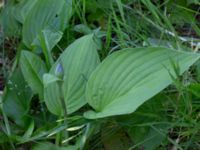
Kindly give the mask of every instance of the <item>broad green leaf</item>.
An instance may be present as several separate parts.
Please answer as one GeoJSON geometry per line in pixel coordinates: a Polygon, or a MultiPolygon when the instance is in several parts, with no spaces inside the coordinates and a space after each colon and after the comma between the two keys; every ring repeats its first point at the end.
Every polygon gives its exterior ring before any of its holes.
{"type": "Polygon", "coordinates": [[[200,55],[195,53],[190,53],[178,51],[160,47],[148,47],[146,48],[130,48],[119,51],[112,54],[104,60],[92,74],[88,82],[86,92],[86,99],[90,106],[92,106],[95,111],[90,111],[85,113],[85,117],[90,119],[101,118],[115,115],[128,114],[134,112],[139,106],[173,82],[172,76],[175,76],[174,66],[173,63],[178,64],[180,73],[181,74],[189,68],[193,63],[199,59],[200,55]]]}
{"type": "Polygon", "coordinates": [[[71,8],[72,6],[70,2],[72,1],[70,0],[58,0],[60,1],[54,0],[38,0],[31,10],[28,14],[25,20],[23,28],[23,41],[27,47],[31,48],[31,46],[33,42],[37,36],[42,30],[47,28],[48,27],[53,31],[55,32],[62,31],[65,29],[68,21],[71,16],[71,8]]]}
{"type": "Polygon", "coordinates": [[[36,55],[30,52],[26,51],[22,51],[21,54],[20,61],[20,65],[23,75],[25,79],[26,80],[33,91],[35,93],[39,94],[41,100],[43,97],[43,84],[42,80],[43,74],[47,72],[46,66],[45,65],[43,61],[36,55]]]}
{"type": "Polygon", "coordinates": [[[15,121],[18,125],[23,126],[24,126],[24,118],[23,118],[28,112],[30,106],[30,102],[32,95],[31,89],[29,87],[25,81],[21,72],[18,68],[17,70],[15,70],[9,79],[6,85],[6,89],[3,96],[3,109],[7,116],[8,116],[15,121]]]}
{"type": "MultiPolygon", "coordinates": [[[[85,104],[86,102],[84,94],[85,92],[85,87],[88,79],[90,75],[99,63],[100,62],[99,57],[97,51],[97,46],[96,41],[92,33],[83,37],[77,40],[68,47],[61,55],[56,63],[55,63],[50,71],[50,74],[55,75],[56,75],[56,67],[58,63],[62,64],[63,69],[64,73],[63,80],[63,85],[62,87],[64,100],[66,104],[67,108],[67,113],[70,114],[77,110],[85,104]]],[[[60,98],[62,94],[61,93],[58,87],[59,86],[56,80],[54,83],[52,82],[46,86],[44,96],[45,94],[45,101],[48,108],[51,112],[57,115],[61,115],[62,113],[62,108],[60,104],[60,98]]]]}
{"type": "Polygon", "coordinates": [[[58,78],[54,75],[50,74],[44,74],[43,78],[44,88],[44,97],[46,104],[48,108],[51,108],[51,112],[58,112],[56,113],[60,114],[62,113],[62,109],[58,109],[56,108],[61,106],[61,100],[60,102],[61,94],[59,86],[59,83],[57,83],[62,81],[62,80],[58,78]],[[47,103],[46,100],[47,100],[49,99],[49,100],[47,103]]]}
{"type": "MultiPolygon", "coordinates": [[[[59,115],[61,115],[63,112],[61,104],[61,100],[60,99],[62,94],[59,87],[59,83],[55,80],[52,82],[48,82],[50,83],[45,84],[44,93],[44,99],[47,106],[48,110],[54,114],[59,115]]],[[[44,77],[44,81],[45,83],[45,78],[47,77],[44,77]]]]}

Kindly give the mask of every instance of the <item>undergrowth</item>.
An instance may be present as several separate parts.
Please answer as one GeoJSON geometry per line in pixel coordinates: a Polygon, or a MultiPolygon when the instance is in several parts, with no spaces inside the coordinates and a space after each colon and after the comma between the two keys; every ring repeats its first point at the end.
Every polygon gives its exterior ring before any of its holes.
{"type": "Polygon", "coordinates": [[[38,150],[42,149],[63,150],[166,150],[200,150],[200,64],[198,51],[200,47],[200,2],[196,0],[181,0],[177,1],[167,0],[62,0],[8,0],[1,1],[0,8],[1,13],[0,40],[1,45],[0,58],[0,149],[4,150],[15,149],[27,149],[38,150]]]}

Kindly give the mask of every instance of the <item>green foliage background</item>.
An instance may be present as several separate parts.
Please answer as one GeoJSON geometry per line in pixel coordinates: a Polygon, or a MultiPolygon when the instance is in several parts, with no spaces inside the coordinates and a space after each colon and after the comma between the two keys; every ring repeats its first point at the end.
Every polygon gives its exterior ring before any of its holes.
{"type": "Polygon", "coordinates": [[[200,65],[199,61],[200,35],[200,2],[196,0],[113,0],[7,0],[1,1],[0,10],[0,41],[1,45],[0,58],[0,86],[1,90],[0,101],[0,149],[5,150],[14,149],[41,150],[39,149],[66,150],[149,150],[184,149],[193,150],[200,149],[200,102],[200,65]]]}

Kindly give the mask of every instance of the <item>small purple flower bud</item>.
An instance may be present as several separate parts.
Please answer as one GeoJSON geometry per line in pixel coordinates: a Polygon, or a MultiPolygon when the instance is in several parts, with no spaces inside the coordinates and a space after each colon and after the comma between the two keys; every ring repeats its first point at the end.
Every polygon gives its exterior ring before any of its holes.
{"type": "Polygon", "coordinates": [[[64,74],[64,70],[62,64],[60,63],[58,63],[55,70],[55,74],[57,77],[62,79],[64,74]]]}

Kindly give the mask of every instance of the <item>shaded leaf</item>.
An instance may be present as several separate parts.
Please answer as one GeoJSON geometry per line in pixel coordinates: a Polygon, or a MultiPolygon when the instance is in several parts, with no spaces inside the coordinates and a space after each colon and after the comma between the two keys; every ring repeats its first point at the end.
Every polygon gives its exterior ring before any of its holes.
{"type": "Polygon", "coordinates": [[[188,86],[187,90],[196,96],[200,98],[200,84],[195,83],[197,84],[192,84],[189,86],[188,86]]]}
{"type": "Polygon", "coordinates": [[[166,139],[167,135],[167,132],[171,126],[167,123],[168,121],[167,113],[164,108],[166,107],[167,100],[168,98],[166,94],[160,93],[154,97],[149,101],[146,102],[133,113],[129,115],[123,115],[117,118],[119,122],[127,132],[130,137],[135,144],[131,146],[130,150],[131,149],[137,149],[135,148],[153,150],[155,149],[163,143],[166,139]],[[153,126],[163,133],[164,134],[161,134],[154,130],[151,126],[153,126]]]}
{"type": "Polygon", "coordinates": [[[25,81],[21,72],[18,68],[17,70],[15,70],[9,79],[7,84],[5,92],[3,96],[3,109],[7,116],[8,116],[14,120],[18,125],[24,126],[24,121],[23,117],[27,114],[30,106],[30,102],[32,95],[32,93],[30,89],[25,81]]]}
{"type": "Polygon", "coordinates": [[[36,55],[30,52],[26,51],[22,51],[21,54],[20,61],[20,65],[23,75],[25,79],[26,80],[33,91],[35,93],[39,94],[39,95],[42,100],[43,94],[43,85],[42,78],[43,74],[47,72],[46,66],[45,65],[43,61],[36,55]]]}
{"type": "Polygon", "coordinates": [[[9,142],[9,138],[8,137],[5,133],[1,132],[0,133],[0,144],[2,144],[8,142],[9,142]]]}
{"type": "Polygon", "coordinates": [[[133,143],[127,135],[126,133],[121,127],[111,123],[108,123],[102,127],[101,134],[101,139],[103,143],[105,150],[129,150],[127,149],[133,145],[133,143]]]}
{"type": "Polygon", "coordinates": [[[33,132],[34,128],[35,125],[33,120],[31,120],[29,125],[27,129],[22,138],[24,139],[22,140],[30,138],[33,132]]]}
{"type": "Polygon", "coordinates": [[[21,27],[19,23],[15,17],[15,8],[16,10],[15,6],[16,6],[14,2],[13,1],[9,1],[5,6],[6,7],[2,10],[1,15],[1,24],[3,27],[4,34],[7,36],[11,36],[18,37],[20,35],[21,31],[21,27]]]}

